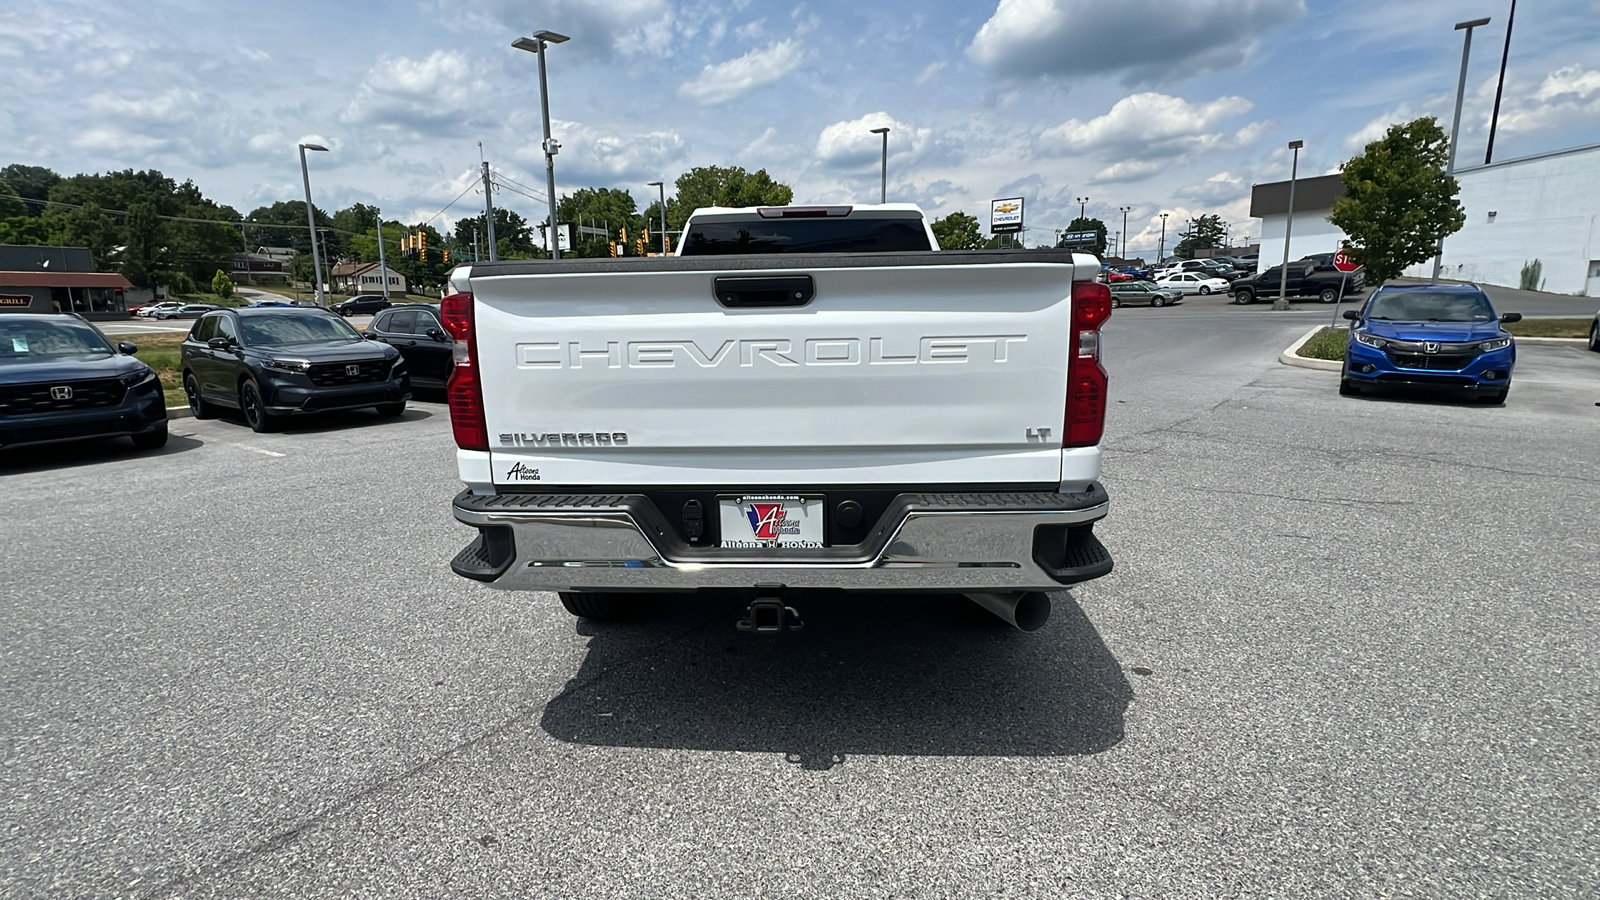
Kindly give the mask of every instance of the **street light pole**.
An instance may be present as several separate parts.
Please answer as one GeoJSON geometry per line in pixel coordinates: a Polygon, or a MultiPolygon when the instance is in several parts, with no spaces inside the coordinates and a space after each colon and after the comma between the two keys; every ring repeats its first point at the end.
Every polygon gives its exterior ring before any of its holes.
{"type": "Polygon", "coordinates": [[[887,141],[888,135],[891,129],[887,127],[871,128],[871,133],[882,135],[882,160],[881,173],[880,204],[886,203],[886,180],[887,158],[887,141]]]}
{"type": "Polygon", "coordinates": [[[1165,226],[1168,213],[1161,213],[1160,217],[1162,221],[1160,241],[1156,263],[1159,265],[1163,262],[1165,257],[1164,244],[1165,226]]]}
{"type": "Polygon", "coordinates": [[[1080,197],[1076,200],[1080,203],[1080,221],[1086,219],[1086,203],[1089,198],[1085,197],[1080,197]]]}
{"type": "Polygon", "coordinates": [[[1294,201],[1297,170],[1298,150],[1303,147],[1303,141],[1297,140],[1288,143],[1287,147],[1294,151],[1289,185],[1288,206],[1282,263],[1280,267],[1280,284],[1279,295],[1272,306],[1274,310],[1286,310],[1291,309],[1286,296],[1287,275],[1294,210],[1294,201]]]}
{"type": "MultiPolygon", "coordinates": [[[[1461,114],[1463,103],[1473,29],[1488,23],[1490,19],[1486,17],[1474,20],[1460,22],[1455,25],[1455,30],[1464,31],[1463,49],[1447,161],[1447,176],[1453,176],[1454,171],[1461,114]]],[[[1436,284],[1441,274],[1444,239],[1442,235],[1438,240],[1431,281],[1436,284]]]]}
{"type": "Polygon", "coordinates": [[[383,235],[381,210],[375,210],[377,222],[377,229],[380,269],[379,277],[383,287],[382,294],[386,301],[389,296],[386,260],[383,235]]]}
{"type": "Polygon", "coordinates": [[[658,187],[659,197],[661,245],[661,252],[663,256],[667,255],[667,247],[666,212],[664,194],[664,182],[659,181],[647,183],[650,185],[658,187]]]}
{"type": "Polygon", "coordinates": [[[319,144],[299,143],[298,148],[302,170],[305,199],[313,260],[313,278],[315,302],[320,306],[325,304],[322,283],[320,257],[310,188],[307,162],[305,152],[307,150],[327,152],[328,148],[319,144]]]}
{"type": "Polygon", "coordinates": [[[547,197],[549,205],[549,220],[547,236],[553,260],[560,258],[557,218],[557,202],[553,169],[553,159],[561,147],[551,136],[545,54],[546,45],[566,42],[570,37],[551,31],[543,30],[534,33],[531,38],[519,38],[511,44],[515,48],[536,53],[538,59],[543,131],[543,150],[546,164],[547,180],[547,197]]]}
{"type": "MultiPolygon", "coordinates": [[[[1123,227],[1120,233],[1123,235],[1128,235],[1127,220],[1127,214],[1133,207],[1119,207],[1119,211],[1122,213],[1123,227]]],[[[1119,243],[1119,253],[1122,258],[1126,258],[1125,248],[1119,243]]],[[[1125,242],[1125,238],[1122,240],[1125,242]]]]}

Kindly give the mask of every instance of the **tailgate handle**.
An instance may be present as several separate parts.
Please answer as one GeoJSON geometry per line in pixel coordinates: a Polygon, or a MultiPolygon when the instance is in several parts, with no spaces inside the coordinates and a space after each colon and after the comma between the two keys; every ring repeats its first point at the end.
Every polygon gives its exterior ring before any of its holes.
{"type": "Polygon", "coordinates": [[[730,308],[795,307],[807,305],[813,298],[815,292],[811,275],[794,276],[769,277],[727,276],[714,278],[714,295],[720,305],[730,308]]]}

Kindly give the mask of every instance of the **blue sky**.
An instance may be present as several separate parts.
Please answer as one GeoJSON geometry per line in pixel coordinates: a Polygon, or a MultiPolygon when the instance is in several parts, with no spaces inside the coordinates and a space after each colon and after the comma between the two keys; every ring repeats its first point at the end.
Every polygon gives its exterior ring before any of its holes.
{"type": "MultiPolygon", "coordinates": [[[[1435,113],[1447,126],[1462,48],[1455,21],[1492,16],[1476,33],[1463,122],[1460,164],[1482,161],[1509,0],[922,0],[915,2],[696,3],[679,0],[470,0],[249,4],[186,0],[147,3],[4,0],[8,32],[0,59],[14,88],[0,98],[0,131],[10,139],[0,161],[45,165],[64,173],[155,167],[241,209],[302,196],[295,143],[318,138],[334,150],[313,156],[313,186],[318,206],[378,203],[388,216],[416,221],[438,211],[477,177],[480,140],[490,163],[543,198],[536,59],[509,46],[516,36],[547,28],[573,37],[548,53],[559,192],[602,185],[630,189],[644,207],[655,195],[645,184],[707,163],[765,169],[795,188],[797,202],[873,202],[878,192],[878,125],[890,126],[889,196],[941,214],[960,209],[984,218],[990,198],[1023,195],[1036,239],[1075,217],[1080,196],[1117,231],[1126,205],[1132,250],[1154,252],[1162,211],[1175,218],[1215,211],[1247,234],[1249,185],[1288,177],[1287,140],[1302,139],[1301,173],[1329,173],[1389,123],[1435,113]]],[[[1517,13],[1495,155],[1502,158],[1600,141],[1600,0],[1523,0],[1517,13]]],[[[542,200],[507,192],[496,200],[534,219],[542,200]]],[[[482,196],[470,190],[436,225],[481,208],[482,196]]]]}

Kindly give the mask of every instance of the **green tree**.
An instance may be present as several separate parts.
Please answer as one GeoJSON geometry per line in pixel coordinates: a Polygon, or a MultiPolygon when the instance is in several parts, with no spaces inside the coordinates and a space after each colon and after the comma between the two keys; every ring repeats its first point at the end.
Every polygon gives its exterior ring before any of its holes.
{"type": "Polygon", "coordinates": [[[223,269],[217,269],[210,283],[212,292],[223,298],[230,298],[234,293],[234,284],[228,274],[223,269]]]}
{"type": "Polygon", "coordinates": [[[1108,233],[1106,224],[1100,219],[1092,217],[1080,217],[1074,219],[1067,227],[1066,231],[1071,232],[1094,231],[1096,235],[1094,244],[1088,250],[1098,256],[1104,256],[1108,243],[1108,233]]]}
{"type": "Polygon", "coordinates": [[[0,219],[29,216],[28,204],[24,203],[16,188],[7,181],[0,180],[0,219]]]}
{"type": "Polygon", "coordinates": [[[606,257],[610,255],[609,242],[618,238],[623,228],[627,228],[631,239],[642,235],[643,218],[637,211],[635,198],[627,191],[609,188],[584,188],[558,199],[557,211],[558,221],[572,224],[574,238],[573,255],[579,257],[606,257]],[[608,236],[583,235],[578,230],[579,225],[606,229],[608,236]]]}
{"type": "Polygon", "coordinates": [[[166,239],[165,221],[161,220],[155,204],[148,200],[139,200],[131,205],[125,229],[125,247],[122,264],[122,272],[136,288],[149,288],[170,282],[172,273],[166,239]]]}
{"type": "MultiPolygon", "coordinates": [[[[62,177],[48,168],[18,164],[12,164],[0,169],[0,180],[9,184],[20,197],[30,200],[43,201],[49,198],[49,191],[62,177]]],[[[27,216],[38,217],[44,214],[47,208],[43,202],[27,203],[27,216]]]]}
{"type": "Polygon", "coordinates": [[[1225,226],[1218,214],[1204,214],[1189,220],[1189,229],[1181,232],[1179,240],[1172,253],[1182,259],[1193,259],[1209,253],[1224,244],[1225,226]]]}
{"type": "Polygon", "coordinates": [[[942,250],[962,250],[979,249],[984,246],[985,240],[981,233],[978,219],[961,211],[956,211],[935,221],[930,225],[942,250]]]}
{"type": "MultiPolygon", "coordinates": [[[[513,210],[498,206],[495,210],[495,249],[499,259],[545,258],[549,255],[535,245],[535,232],[529,222],[513,210]]],[[[470,261],[475,239],[481,259],[489,259],[487,220],[483,212],[473,217],[458,219],[449,240],[453,255],[464,261],[470,261]]]]}
{"type": "Polygon", "coordinates": [[[793,191],[789,186],[776,181],[763,169],[750,173],[739,167],[706,166],[692,169],[675,180],[676,195],[668,198],[667,215],[669,230],[681,231],[689,215],[696,209],[714,206],[730,207],[775,206],[787,205],[793,200],[793,191]]]}
{"type": "Polygon", "coordinates": [[[80,246],[88,248],[97,267],[106,271],[113,270],[118,261],[116,254],[120,240],[121,229],[111,217],[102,212],[99,206],[92,203],[70,211],[60,218],[62,225],[60,236],[61,243],[70,246],[80,246]]]}
{"type": "Polygon", "coordinates": [[[1407,123],[1391,125],[1383,137],[1366,145],[1364,153],[1345,162],[1340,171],[1346,194],[1336,201],[1327,219],[1349,237],[1352,255],[1366,268],[1368,284],[1380,284],[1399,275],[1407,266],[1433,258],[1439,241],[1463,227],[1466,217],[1456,197],[1459,183],[1445,172],[1449,152],[1448,139],[1433,117],[1422,117],[1407,123]]]}

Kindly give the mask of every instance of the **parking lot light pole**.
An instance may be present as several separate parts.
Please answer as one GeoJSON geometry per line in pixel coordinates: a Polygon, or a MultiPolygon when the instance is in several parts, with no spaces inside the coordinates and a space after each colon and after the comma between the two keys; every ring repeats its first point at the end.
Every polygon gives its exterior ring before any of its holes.
{"type": "Polygon", "coordinates": [[[1287,277],[1287,266],[1289,258],[1294,210],[1294,201],[1297,172],[1298,150],[1303,147],[1303,141],[1297,140],[1288,143],[1288,147],[1293,153],[1288,199],[1288,214],[1286,220],[1283,255],[1280,271],[1280,285],[1279,294],[1273,305],[1273,310],[1286,310],[1290,308],[1286,295],[1287,277]]]}
{"type": "Polygon", "coordinates": [[[870,133],[882,135],[882,162],[881,171],[880,204],[886,203],[886,178],[887,156],[887,141],[888,135],[891,129],[887,127],[872,128],[870,133]]]}
{"type": "MultiPolygon", "coordinates": [[[[1132,207],[1119,207],[1119,210],[1122,214],[1122,226],[1121,235],[1128,235],[1127,220],[1127,216],[1132,207]]],[[[1123,238],[1119,245],[1119,253],[1122,258],[1126,258],[1124,245],[1126,238],[1123,238]]]]}
{"type": "Polygon", "coordinates": [[[1160,242],[1157,256],[1156,265],[1161,265],[1164,260],[1164,240],[1166,220],[1169,214],[1164,212],[1159,215],[1162,221],[1160,242]]]}
{"type": "Polygon", "coordinates": [[[1080,222],[1086,218],[1086,203],[1089,198],[1085,197],[1080,197],[1076,200],[1080,203],[1080,222]]]}
{"type": "Polygon", "coordinates": [[[545,56],[545,45],[566,42],[570,37],[552,31],[542,30],[534,33],[530,38],[519,38],[511,44],[515,48],[535,53],[538,58],[543,130],[543,141],[542,146],[546,164],[549,217],[547,236],[552,259],[560,259],[560,254],[557,219],[557,201],[553,170],[553,159],[561,147],[551,136],[545,56]]]}
{"type": "Polygon", "coordinates": [[[320,306],[325,305],[323,292],[319,250],[309,180],[306,150],[327,152],[328,148],[319,144],[299,143],[298,148],[302,170],[306,209],[307,211],[313,261],[313,281],[315,302],[320,306]]]}
{"type": "Polygon", "coordinates": [[[667,255],[666,233],[667,234],[665,201],[664,196],[664,182],[659,181],[647,183],[650,185],[658,187],[659,195],[660,218],[661,226],[660,230],[661,234],[661,252],[663,256],[667,255]]]}
{"type": "Polygon", "coordinates": [[[389,297],[389,293],[385,250],[383,240],[381,209],[375,209],[378,243],[380,271],[379,275],[382,286],[382,295],[386,302],[389,297]]]}
{"type": "MultiPolygon", "coordinates": [[[[1473,29],[1488,23],[1491,19],[1486,17],[1469,21],[1460,22],[1455,25],[1455,30],[1464,31],[1463,50],[1448,151],[1446,175],[1452,177],[1454,171],[1459,130],[1473,29]]],[[[1431,281],[1436,284],[1441,274],[1444,239],[1442,235],[1438,241],[1431,281]]]]}

